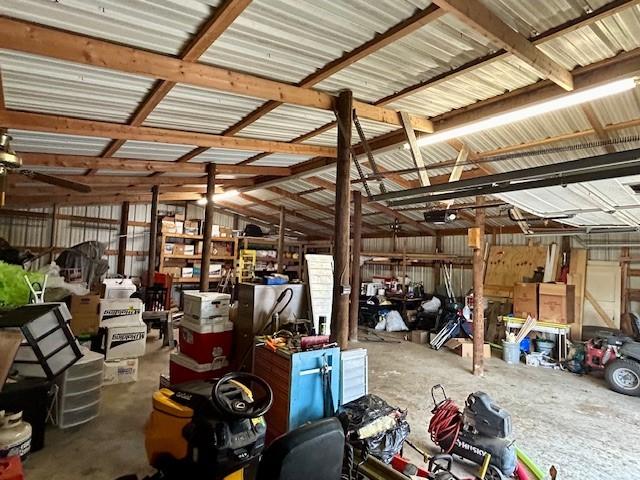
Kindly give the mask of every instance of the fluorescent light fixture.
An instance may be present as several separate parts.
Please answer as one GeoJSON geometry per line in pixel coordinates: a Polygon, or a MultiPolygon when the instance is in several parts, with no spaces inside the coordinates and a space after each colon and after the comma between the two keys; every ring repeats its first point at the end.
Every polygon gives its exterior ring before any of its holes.
{"type": "Polygon", "coordinates": [[[206,195],[202,197],[195,201],[199,205],[206,205],[207,201],[206,195]]]}
{"type": "MultiPolygon", "coordinates": [[[[432,134],[425,135],[416,140],[419,146],[430,145],[476,133],[493,128],[513,123],[551,112],[585,103],[633,89],[637,84],[637,78],[626,78],[595,87],[572,93],[550,100],[516,110],[497,115],[478,121],[432,134]]],[[[405,143],[404,148],[408,149],[409,145],[405,143]]]]}

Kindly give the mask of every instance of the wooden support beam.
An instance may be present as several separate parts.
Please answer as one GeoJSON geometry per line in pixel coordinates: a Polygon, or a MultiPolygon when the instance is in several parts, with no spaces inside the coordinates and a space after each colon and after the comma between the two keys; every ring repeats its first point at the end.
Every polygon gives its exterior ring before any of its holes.
{"type": "Polygon", "coordinates": [[[130,203],[126,201],[122,203],[121,210],[118,244],[117,273],[123,276],[125,275],[127,240],[129,220],[129,211],[130,203]]]}
{"type": "Polygon", "coordinates": [[[409,148],[414,164],[417,170],[420,186],[429,186],[430,184],[428,173],[425,169],[425,165],[420,148],[417,143],[415,132],[408,121],[407,113],[401,111],[401,118],[403,122],[403,129],[408,142],[409,148]]]}
{"type": "MultiPolygon", "coordinates": [[[[284,83],[226,69],[182,60],[73,33],[58,30],[23,21],[2,17],[0,21],[0,44],[7,49],[134,74],[228,92],[248,96],[326,110],[333,111],[335,97],[322,91],[298,87],[284,83]]],[[[396,111],[360,102],[354,102],[354,106],[360,117],[393,125],[400,125],[399,115],[396,111]]],[[[413,129],[429,132],[433,130],[430,121],[423,117],[413,116],[412,121],[413,129]]]]}
{"type": "MultiPolygon", "coordinates": [[[[250,219],[256,219],[262,222],[267,222],[273,225],[278,224],[279,220],[279,216],[265,214],[262,212],[254,210],[245,206],[240,206],[224,201],[218,201],[217,204],[232,211],[237,212],[250,219]]],[[[329,237],[324,231],[311,229],[308,224],[304,225],[289,221],[287,224],[287,229],[294,232],[300,232],[306,235],[312,236],[329,237]]]]}
{"type": "Polygon", "coordinates": [[[334,238],[334,285],[331,327],[331,338],[343,349],[348,348],[349,326],[349,298],[348,289],[350,284],[349,265],[349,235],[350,213],[350,177],[351,155],[352,125],[353,97],[351,91],[344,91],[339,94],[336,109],[339,127],[337,137],[338,153],[336,167],[336,181],[335,186],[336,198],[335,202],[336,208],[334,238]]]}
{"type": "MultiPolygon", "coordinates": [[[[132,158],[110,157],[100,157],[77,155],[20,152],[24,167],[35,166],[81,168],[99,168],[113,170],[179,173],[193,173],[195,178],[205,175],[205,164],[197,163],[179,164],[175,162],[143,160],[132,158]]],[[[217,165],[217,174],[222,175],[234,174],[251,175],[262,175],[286,177],[292,173],[291,168],[286,167],[253,166],[225,165],[217,165]]],[[[223,179],[217,182],[222,183],[223,179]]]]}
{"type": "Polygon", "coordinates": [[[50,228],[50,238],[49,245],[51,252],[49,258],[49,263],[52,263],[54,260],[54,253],[53,248],[55,247],[57,238],[59,223],[59,206],[53,203],[52,210],[50,228]]]}
{"type": "Polygon", "coordinates": [[[284,206],[280,206],[279,223],[278,237],[277,250],[278,248],[277,257],[277,272],[281,274],[284,272],[284,261],[285,257],[284,253],[285,243],[285,210],[284,206]]]}
{"type": "MultiPolygon", "coordinates": [[[[436,232],[424,224],[417,221],[398,211],[392,209],[381,204],[364,198],[363,201],[368,207],[376,210],[394,219],[396,218],[400,221],[409,225],[418,230],[418,232],[423,232],[433,236],[436,232]]],[[[317,177],[307,177],[305,181],[322,187],[329,191],[334,192],[336,191],[335,185],[332,183],[317,177]]]]}
{"type": "Polygon", "coordinates": [[[207,202],[205,208],[205,214],[202,234],[203,240],[199,288],[201,292],[208,292],[210,280],[209,277],[209,271],[211,259],[212,245],[211,240],[214,215],[214,205],[213,201],[215,189],[216,164],[210,162],[207,166],[207,195],[206,193],[207,202]]]}
{"type": "MultiPolygon", "coordinates": [[[[298,218],[302,219],[311,224],[324,228],[331,230],[334,227],[328,223],[322,221],[298,211],[292,210],[288,212],[290,216],[294,216],[298,218]]],[[[250,202],[255,204],[264,206],[273,210],[279,213],[281,206],[277,205],[272,202],[260,199],[254,196],[248,195],[250,194],[240,193],[240,197],[250,202]]]]}
{"type": "Polygon", "coordinates": [[[566,90],[573,90],[572,74],[537,48],[525,37],[514,30],[480,2],[471,2],[464,0],[434,0],[435,4],[490,40],[494,44],[516,56],[534,69],[542,76],[549,79],[566,90]]]}
{"type": "Polygon", "coordinates": [[[276,153],[288,153],[306,155],[335,156],[335,148],[327,147],[236,137],[230,138],[225,136],[152,127],[132,126],[106,122],[79,119],[55,115],[42,114],[8,110],[0,110],[0,124],[4,125],[9,128],[54,133],[97,137],[116,138],[164,143],[195,145],[236,150],[265,151],[276,153]]]}
{"type": "Polygon", "coordinates": [[[349,342],[357,342],[358,336],[359,302],[360,300],[360,285],[361,281],[360,276],[361,266],[360,268],[362,225],[362,196],[360,191],[353,192],[354,214],[353,212],[352,243],[351,268],[351,287],[349,317],[349,342]]]}
{"type": "MultiPolygon", "coordinates": [[[[51,205],[55,203],[61,205],[88,205],[111,204],[120,204],[124,201],[128,201],[131,203],[150,203],[152,197],[150,193],[137,193],[129,194],[124,193],[120,194],[99,195],[91,194],[70,194],[48,195],[26,195],[22,196],[12,195],[8,197],[8,205],[21,208],[26,205],[31,206],[44,206],[51,205]]],[[[177,201],[198,200],[202,195],[198,193],[167,193],[165,194],[160,194],[160,201],[166,202],[173,201],[177,201]]]]}
{"type": "MultiPolygon", "coordinates": [[[[437,288],[440,283],[441,279],[441,262],[437,261],[434,265],[433,270],[433,291],[437,288]]],[[[442,240],[442,235],[438,232],[435,237],[434,248],[434,254],[439,254],[443,253],[442,240]]]]}
{"type": "Polygon", "coordinates": [[[156,261],[158,229],[158,214],[159,192],[159,186],[153,186],[152,189],[150,222],[149,239],[148,265],[147,270],[147,287],[149,288],[154,285],[154,278],[156,261]]]}
{"type": "MultiPolygon", "coordinates": [[[[607,132],[604,128],[597,115],[593,108],[592,104],[588,103],[582,105],[581,108],[587,120],[593,129],[600,140],[605,141],[609,140],[609,136],[607,132]]],[[[603,148],[609,153],[614,153],[617,151],[613,145],[607,145],[603,148]]]]}
{"type": "MultiPolygon", "coordinates": [[[[300,194],[296,194],[283,189],[279,187],[269,187],[268,190],[274,193],[299,203],[306,206],[328,214],[332,217],[335,215],[335,210],[325,205],[323,205],[305,198],[300,194]]],[[[364,222],[362,224],[375,231],[380,231],[380,228],[375,224],[364,222]]],[[[321,190],[325,190],[322,187],[317,187],[321,190]]]]}
{"type": "Polygon", "coordinates": [[[477,376],[484,376],[484,310],[483,306],[484,300],[484,269],[485,219],[484,198],[480,196],[476,198],[476,206],[479,207],[476,211],[476,222],[475,226],[479,231],[479,248],[474,248],[473,255],[473,277],[474,299],[473,322],[473,374],[477,376]]]}

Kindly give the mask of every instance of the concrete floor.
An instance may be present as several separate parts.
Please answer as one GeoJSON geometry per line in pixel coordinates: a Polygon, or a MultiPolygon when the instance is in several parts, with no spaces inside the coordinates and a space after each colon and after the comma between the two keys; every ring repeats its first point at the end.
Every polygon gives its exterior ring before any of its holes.
{"type": "MultiPolygon", "coordinates": [[[[608,390],[602,380],[591,376],[581,377],[569,373],[521,366],[509,366],[498,358],[489,359],[485,378],[474,378],[469,372],[471,362],[445,350],[437,352],[426,347],[408,342],[396,343],[359,342],[369,351],[370,391],[383,397],[391,404],[408,409],[412,432],[410,438],[423,449],[433,449],[426,431],[432,405],[430,390],[432,385],[440,383],[446,386],[447,394],[461,404],[470,392],[482,390],[490,394],[497,403],[511,412],[518,443],[546,472],[552,464],[559,470],[558,480],[613,479],[636,479],[640,477],[640,458],[634,451],[640,440],[640,418],[639,399],[620,395],[608,390]]],[[[111,480],[127,473],[148,474],[143,441],[143,427],[150,411],[152,391],[157,387],[159,374],[168,369],[168,350],[159,350],[159,341],[148,345],[148,353],[141,361],[139,382],[130,384],[104,387],[100,417],[87,425],[67,430],[48,428],[45,449],[32,455],[25,463],[28,480],[66,480],[78,478],[97,480],[111,480]]],[[[417,461],[418,455],[406,448],[406,455],[417,461]]]]}

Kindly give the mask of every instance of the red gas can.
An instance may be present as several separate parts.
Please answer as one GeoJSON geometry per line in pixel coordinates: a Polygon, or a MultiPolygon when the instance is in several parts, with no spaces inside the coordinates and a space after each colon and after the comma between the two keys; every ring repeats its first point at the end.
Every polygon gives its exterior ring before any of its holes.
{"type": "Polygon", "coordinates": [[[19,456],[11,456],[4,458],[0,458],[0,480],[24,480],[24,475],[20,458],[19,456]]]}

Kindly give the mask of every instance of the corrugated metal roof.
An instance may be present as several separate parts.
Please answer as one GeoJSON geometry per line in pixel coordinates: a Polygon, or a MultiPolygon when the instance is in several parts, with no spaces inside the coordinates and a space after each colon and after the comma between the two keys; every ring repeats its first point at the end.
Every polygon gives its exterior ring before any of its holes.
{"type": "Polygon", "coordinates": [[[285,167],[292,166],[310,159],[311,157],[302,155],[280,154],[272,154],[251,163],[251,165],[260,166],[268,166],[285,167]]]}
{"type": "Polygon", "coordinates": [[[500,17],[506,23],[521,34],[528,38],[596,9],[608,3],[608,0],[546,0],[542,2],[538,0],[481,0],[484,4],[500,17]]]}
{"type": "Polygon", "coordinates": [[[174,161],[194,148],[194,147],[187,145],[172,144],[129,140],[116,152],[115,157],[133,158],[149,160],[174,161]]]}
{"type": "Polygon", "coordinates": [[[236,164],[249,158],[257,153],[253,151],[247,151],[211,148],[191,159],[190,162],[201,163],[206,163],[211,162],[223,164],[236,164]]]}
{"type": "Polygon", "coordinates": [[[579,65],[587,65],[614,56],[622,51],[629,51],[640,46],[640,5],[636,5],[621,12],[579,29],[561,37],[541,44],[539,48],[550,57],[568,69],[572,69],[579,65]]]}
{"type": "Polygon", "coordinates": [[[63,115],[98,120],[125,123],[146,94],[153,81],[145,78],[87,66],[4,50],[0,50],[0,64],[2,68],[2,79],[6,106],[11,109],[63,115]]]}
{"type": "MultiPolygon", "coordinates": [[[[289,141],[303,134],[313,130],[336,119],[332,112],[308,108],[292,105],[282,105],[268,113],[252,124],[241,131],[240,135],[244,137],[249,137],[283,141],[289,141]]],[[[335,145],[335,137],[333,142],[335,145]]]]}
{"type": "Polygon", "coordinates": [[[490,52],[493,48],[486,39],[451,15],[446,15],[430,23],[413,33],[370,55],[321,82],[317,87],[331,91],[338,91],[345,88],[353,89],[354,96],[365,101],[373,102],[403,88],[414,84],[425,78],[433,77],[490,52]]]}
{"type": "Polygon", "coordinates": [[[354,0],[343,2],[304,0],[255,0],[249,6],[202,57],[203,62],[294,83],[348,51],[353,49],[411,15],[417,7],[422,8],[428,6],[429,0],[379,0],[375,2],[364,0],[354,0]]]}
{"type": "Polygon", "coordinates": [[[185,85],[176,85],[152,112],[144,122],[144,126],[151,126],[211,133],[217,134],[234,124],[263,103],[257,99],[185,85]]]}
{"type": "Polygon", "coordinates": [[[23,152],[37,152],[57,154],[92,155],[99,155],[104,149],[110,140],[107,139],[72,135],[63,135],[10,129],[9,132],[13,139],[13,147],[16,151],[23,152]]]}
{"type": "Polygon", "coordinates": [[[173,55],[178,54],[183,47],[197,31],[200,26],[212,13],[220,0],[139,0],[133,1],[111,0],[90,1],[80,0],[49,1],[35,0],[3,0],[0,6],[0,12],[5,15],[124,44],[173,55]]]}

